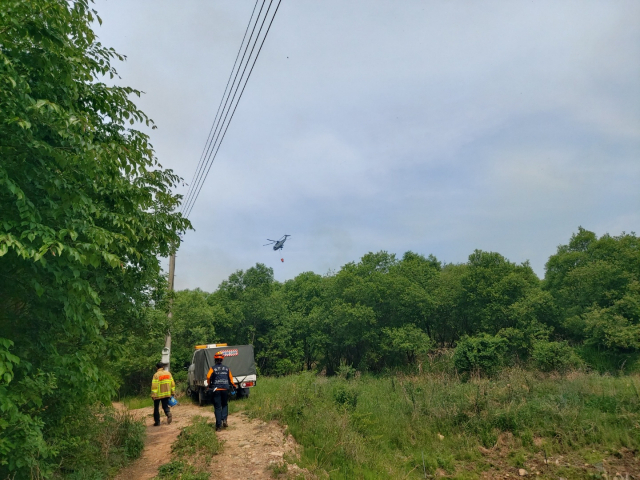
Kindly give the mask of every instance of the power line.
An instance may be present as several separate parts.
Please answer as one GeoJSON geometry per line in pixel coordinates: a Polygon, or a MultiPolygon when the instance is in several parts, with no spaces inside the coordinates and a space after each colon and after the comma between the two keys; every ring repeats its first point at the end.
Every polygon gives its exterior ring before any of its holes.
{"type": "MultiPolygon", "coordinates": [[[[237,85],[233,94],[234,86],[250,43],[252,38],[266,0],[263,0],[261,8],[257,16],[243,55],[230,88],[224,101],[225,94],[220,105],[224,104],[221,111],[219,106],[220,115],[216,114],[217,120],[217,126],[215,120],[208,138],[199,163],[198,170],[194,176],[195,182],[190,187],[188,194],[188,200],[184,202],[183,213],[188,218],[202,189],[204,183],[219,150],[245,89],[267,37],[282,0],[279,0],[270,20],[266,31],[263,37],[248,74],[243,83],[243,79],[257,43],[274,1],[270,0],[270,3],[266,11],[259,30],[256,37],[237,85]],[[234,104],[234,101],[239,90],[240,94],[234,104]],[[230,111],[231,114],[227,121],[230,111]]],[[[232,68],[231,78],[234,70],[232,68]]],[[[240,49],[242,51],[242,43],[240,49]]]]}
{"type": "MultiPolygon", "coordinates": [[[[212,164],[216,157],[222,142],[223,141],[231,121],[234,115],[240,100],[245,89],[252,72],[270,29],[279,8],[281,0],[279,0],[275,10],[268,27],[257,54],[255,58],[239,97],[236,103],[230,118],[226,125],[224,132],[220,141],[208,165],[207,171],[205,175],[205,180],[211,168],[212,164]]],[[[201,183],[200,187],[196,195],[196,201],[202,188],[203,183],[201,183]]],[[[187,218],[190,213],[193,207],[193,203],[191,208],[187,214],[187,218]]]]}
{"type": "MultiPolygon", "coordinates": [[[[200,174],[201,169],[203,165],[203,160],[213,133],[223,101],[226,94],[241,51],[252,20],[259,0],[256,0],[254,7],[237,54],[222,97],[208,136],[195,172],[191,182],[190,187],[185,198],[182,208],[183,212],[185,211],[185,206],[188,204],[193,191],[191,185],[195,185],[200,174]]],[[[263,7],[264,5],[264,0],[263,1],[263,7]]],[[[259,17],[260,11],[258,15],[259,17]]]]}
{"type": "MultiPolygon", "coordinates": [[[[244,58],[247,52],[257,25],[260,19],[260,14],[267,0],[264,0],[258,15],[247,44],[241,61],[237,71],[231,88],[224,103],[216,128],[214,130],[214,136],[212,142],[209,143],[208,149],[205,155],[206,160],[202,172],[206,169],[207,174],[210,168],[210,164],[213,160],[212,155],[221,132],[228,115],[244,77],[247,66],[251,60],[251,56],[260,37],[261,32],[274,0],[271,0],[269,7],[268,7],[259,29],[243,70],[237,85],[236,84],[244,58]],[[232,97],[232,92],[235,84],[235,90],[232,97]],[[231,98],[231,104],[228,103],[231,98]],[[226,114],[224,113],[226,109],[226,114]]],[[[201,190],[207,175],[206,174],[199,178],[194,187],[195,197],[192,193],[191,203],[185,209],[185,213],[188,218],[193,208],[195,201],[201,190]]],[[[248,76],[245,80],[245,85],[248,80],[248,76]]],[[[257,58],[256,56],[254,63],[257,58]]],[[[266,35],[263,42],[266,38],[266,35]]]]}
{"type": "MultiPolygon", "coordinates": [[[[222,111],[217,119],[212,126],[213,132],[213,136],[210,137],[205,144],[204,155],[205,162],[202,165],[203,167],[198,176],[192,190],[190,205],[185,205],[184,212],[191,209],[195,200],[194,193],[198,188],[203,181],[204,183],[204,178],[202,175],[211,150],[212,142],[215,143],[219,135],[219,129],[221,121],[223,121],[222,116],[227,108],[227,104],[231,96],[231,92],[235,89],[237,91],[240,83],[236,84],[240,70],[241,69],[247,52],[257,25],[260,19],[260,16],[267,0],[263,0],[262,4],[257,16],[240,62],[234,78],[231,84],[231,88],[225,98],[226,91],[221,100],[221,105],[224,100],[224,106],[222,107],[222,111]]],[[[254,47],[258,40],[260,30],[254,41],[254,47]]],[[[246,59],[248,64],[251,55],[246,59]]],[[[268,8],[265,14],[265,19],[268,12],[268,8]]],[[[233,68],[230,77],[233,76],[233,68]]],[[[241,76],[239,82],[241,82],[243,76],[241,76]]]]}
{"type": "MultiPolygon", "coordinates": [[[[230,117],[228,123],[227,118],[233,106],[234,101],[244,77],[246,71],[261,33],[274,0],[270,0],[270,4],[268,7],[257,34],[256,39],[252,47],[241,75],[238,84],[231,98],[231,91],[223,108],[223,112],[226,108],[226,113],[219,123],[220,128],[214,141],[210,145],[207,155],[208,168],[205,175],[202,178],[197,188],[196,199],[203,185],[212,163],[216,156],[223,138],[224,138],[224,133],[221,140],[220,137],[223,127],[225,130],[225,135],[233,115],[230,117]],[[229,104],[229,108],[227,110],[227,102],[229,104]],[[231,99],[230,104],[228,99],[231,99]],[[225,128],[225,121],[227,123],[225,128]],[[217,142],[219,138],[220,142],[217,142]],[[216,143],[218,144],[216,149],[216,143]]],[[[257,55],[255,56],[253,65],[255,65],[256,62],[263,44],[264,44],[268,30],[262,40],[262,43],[257,55]]],[[[244,81],[243,92],[249,79],[253,66],[252,68],[249,74],[244,81]]],[[[187,216],[190,214],[195,202],[195,198],[187,212],[187,216]]],[[[235,105],[234,112],[240,100],[241,95],[235,105]]],[[[236,78],[239,72],[240,71],[236,72],[236,78]]],[[[274,15],[272,18],[271,22],[273,22],[274,15]]],[[[276,12],[277,14],[277,7],[276,12]]],[[[254,29],[255,31],[255,24],[254,29]]]]}

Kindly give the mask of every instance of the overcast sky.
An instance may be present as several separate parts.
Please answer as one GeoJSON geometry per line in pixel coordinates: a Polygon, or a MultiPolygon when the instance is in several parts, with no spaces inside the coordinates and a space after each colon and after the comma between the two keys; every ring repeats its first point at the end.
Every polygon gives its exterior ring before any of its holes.
{"type": "MultiPolygon", "coordinates": [[[[219,153],[191,215],[195,231],[187,232],[176,261],[176,289],[199,287],[210,292],[233,272],[262,262],[274,269],[276,280],[285,281],[306,270],[324,274],[371,251],[386,250],[401,256],[407,249],[451,263],[464,262],[474,249],[497,251],[516,263],[528,260],[541,278],[547,258],[581,226],[599,234],[640,231],[640,1],[502,1],[284,0],[219,153]],[[263,246],[267,238],[276,238],[291,234],[282,254],[263,246]]],[[[159,126],[150,133],[160,163],[191,182],[255,2],[251,0],[97,0],[96,5],[104,25],[95,27],[101,41],[129,58],[117,66],[122,83],[146,92],[138,104],[159,126]]]]}

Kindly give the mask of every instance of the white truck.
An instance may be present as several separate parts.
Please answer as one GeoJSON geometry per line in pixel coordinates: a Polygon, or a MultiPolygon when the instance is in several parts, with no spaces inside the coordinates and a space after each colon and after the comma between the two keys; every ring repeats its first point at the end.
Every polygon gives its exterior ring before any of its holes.
{"type": "Polygon", "coordinates": [[[187,393],[197,400],[201,406],[207,402],[210,390],[207,383],[207,374],[210,368],[215,365],[214,354],[219,351],[224,355],[224,363],[230,370],[233,375],[238,397],[249,397],[250,388],[256,387],[257,375],[254,357],[253,345],[241,345],[229,346],[225,344],[209,344],[196,346],[188,372],[188,382],[187,393]]]}

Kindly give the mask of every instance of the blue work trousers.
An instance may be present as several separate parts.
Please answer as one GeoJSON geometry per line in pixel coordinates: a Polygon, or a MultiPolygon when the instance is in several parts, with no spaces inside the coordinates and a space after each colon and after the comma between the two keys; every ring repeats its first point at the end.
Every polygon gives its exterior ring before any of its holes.
{"type": "Polygon", "coordinates": [[[216,422],[217,427],[222,427],[222,422],[226,420],[228,415],[228,390],[216,390],[213,394],[213,399],[216,422]]]}

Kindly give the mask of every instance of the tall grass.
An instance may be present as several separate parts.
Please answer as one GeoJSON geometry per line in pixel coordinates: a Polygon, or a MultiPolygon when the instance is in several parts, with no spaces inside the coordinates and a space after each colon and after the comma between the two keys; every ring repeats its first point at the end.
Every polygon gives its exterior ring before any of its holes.
{"type": "Polygon", "coordinates": [[[103,479],[111,478],[117,471],[135,459],[139,457],[144,447],[144,442],[146,431],[143,420],[136,419],[128,411],[118,411],[100,405],[92,408],[79,409],[74,417],[65,424],[65,442],[59,441],[59,447],[62,453],[62,460],[55,477],[59,478],[84,480],[103,479]]]}
{"type": "Polygon", "coordinates": [[[458,376],[442,372],[417,375],[358,376],[350,380],[304,374],[280,378],[263,378],[245,405],[251,414],[267,420],[275,419],[287,425],[290,432],[303,447],[302,464],[307,468],[327,471],[332,479],[422,478],[436,473],[454,478],[478,478],[482,471],[521,467],[538,468],[540,459],[564,456],[563,464],[541,472],[541,478],[553,474],[573,478],[584,478],[579,467],[610,456],[627,458],[640,448],[640,376],[613,377],[576,372],[564,376],[548,375],[512,368],[495,378],[473,378],[463,381],[458,376]]]}
{"type": "Polygon", "coordinates": [[[147,395],[146,396],[126,397],[122,398],[121,402],[130,410],[138,409],[148,407],[152,407],[154,404],[153,398],[147,395]]]}

